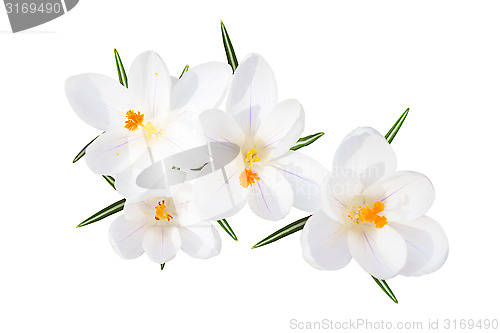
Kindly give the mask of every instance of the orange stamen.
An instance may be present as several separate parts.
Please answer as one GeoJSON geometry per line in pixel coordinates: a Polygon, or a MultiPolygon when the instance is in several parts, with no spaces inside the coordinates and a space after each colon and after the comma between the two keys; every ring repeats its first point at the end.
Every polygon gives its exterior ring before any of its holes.
{"type": "Polygon", "coordinates": [[[167,221],[169,221],[174,218],[173,217],[173,216],[169,214],[168,213],[166,210],[167,206],[166,208],[165,202],[163,199],[162,201],[157,203],[159,204],[155,207],[156,211],[155,219],[158,220],[163,219],[167,219],[167,221]]]}
{"type": "Polygon", "coordinates": [[[373,209],[368,206],[357,209],[353,206],[353,211],[351,211],[351,214],[347,215],[349,218],[358,224],[361,223],[373,223],[376,228],[381,228],[387,224],[387,217],[378,215],[380,213],[384,211],[385,205],[380,201],[376,201],[373,205],[373,209]]]}
{"type": "Polygon", "coordinates": [[[133,110],[129,110],[126,114],[128,120],[125,121],[125,128],[131,131],[137,130],[139,126],[143,126],[144,116],[144,115],[139,112],[135,113],[133,110]]]}
{"type": "Polygon", "coordinates": [[[248,169],[246,168],[243,170],[239,177],[240,183],[241,186],[245,188],[251,187],[254,182],[255,184],[255,181],[260,181],[258,174],[253,172],[252,167],[253,169],[253,163],[261,161],[261,157],[257,156],[255,149],[251,148],[245,155],[244,160],[245,164],[249,165],[248,169]]]}
{"type": "Polygon", "coordinates": [[[254,182],[255,184],[255,181],[260,181],[260,178],[259,178],[257,173],[255,173],[248,169],[244,169],[240,175],[239,177],[240,183],[241,186],[245,188],[251,187],[254,182]]]}

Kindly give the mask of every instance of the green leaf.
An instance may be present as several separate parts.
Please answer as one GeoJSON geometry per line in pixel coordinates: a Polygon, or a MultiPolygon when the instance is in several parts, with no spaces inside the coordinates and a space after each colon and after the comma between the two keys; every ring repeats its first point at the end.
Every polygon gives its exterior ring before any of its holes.
{"type": "Polygon", "coordinates": [[[284,237],[303,229],[306,222],[312,215],[305,217],[294,222],[282,228],[260,241],[253,246],[252,249],[260,247],[269,244],[278,240],[284,237]]]}
{"type": "Polygon", "coordinates": [[[179,79],[182,78],[182,77],[186,71],[187,72],[189,69],[189,65],[186,65],[183,70],[180,76],[179,75],[179,79]]]}
{"type": "Polygon", "coordinates": [[[233,74],[238,66],[238,61],[235,53],[229,36],[225,27],[225,26],[221,20],[221,29],[223,42],[225,50],[228,63],[228,64],[233,68],[233,74]]]}
{"type": "Polygon", "coordinates": [[[238,241],[238,239],[234,232],[228,223],[225,219],[224,219],[216,221],[220,224],[219,225],[224,229],[224,231],[236,241],[238,241]]]}
{"type": "Polygon", "coordinates": [[[209,164],[207,161],[206,163],[199,167],[198,168],[190,169],[192,171],[201,171],[205,166],[209,164]]]}
{"type": "Polygon", "coordinates": [[[100,136],[97,136],[91,141],[83,147],[83,149],[77,154],[73,160],[73,163],[77,162],[79,160],[85,155],[87,147],[100,136]]]}
{"type": "Polygon", "coordinates": [[[115,180],[112,176],[106,175],[102,175],[104,179],[108,182],[109,185],[113,187],[113,189],[117,190],[116,189],[115,184],[115,180]]]}
{"type": "Polygon", "coordinates": [[[389,144],[392,143],[392,142],[396,135],[399,131],[406,118],[408,114],[410,109],[408,107],[403,113],[385,136],[386,139],[388,140],[389,144]]]}
{"type": "Polygon", "coordinates": [[[294,146],[289,149],[294,151],[309,145],[316,141],[318,139],[325,134],[324,132],[320,132],[318,133],[301,138],[297,141],[297,145],[294,146]]]}
{"type": "Polygon", "coordinates": [[[118,49],[114,49],[115,60],[118,74],[119,80],[119,82],[123,85],[128,88],[128,79],[120,56],[117,50],[118,49]]]}
{"type": "Polygon", "coordinates": [[[126,199],[124,198],[112,204],[93,215],[82,222],[78,225],[77,224],[77,228],[85,226],[93,223],[105,218],[122,210],[123,210],[126,199]]]}
{"type": "Polygon", "coordinates": [[[394,303],[398,304],[398,301],[396,297],[385,280],[380,280],[372,276],[373,279],[377,284],[384,292],[394,303]]]}

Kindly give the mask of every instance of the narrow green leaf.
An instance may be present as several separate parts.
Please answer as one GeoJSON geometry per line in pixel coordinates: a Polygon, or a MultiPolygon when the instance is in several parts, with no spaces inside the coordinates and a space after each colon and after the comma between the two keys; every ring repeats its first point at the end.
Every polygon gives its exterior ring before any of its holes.
{"type": "Polygon", "coordinates": [[[388,285],[385,280],[379,280],[373,276],[372,277],[373,279],[377,284],[391,300],[397,304],[398,304],[398,300],[397,299],[388,285]]]}
{"type": "Polygon", "coordinates": [[[161,266],[161,270],[164,270],[165,263],[163,263],[159,266],[161,266]]]}
{"type": "Polygon", "coordinates": [[[393,143],[392,142],[396,135],[399,131],[406,118],[408,114],[410,109],[408,107],[398,119],[385,136],[389,143],[393,143]]]}
{"type": "Polygon", "coordinates": [[[236,69],[238,66],[238,61],[231,42],[230,38],[228,34],[225,26],[221,20],[221,29],[223,42],[225,50],[228,63],[232,68],[234,73],[236,69]]]}
{"type": "Polygon", "coordinates": [[[227,221],[224,219],[220,220],[217,220],[217,221],[219,224],[227,234],[231,237],[236,241],[238,241],[238,239],[234,232],[227,221]]]}
{"type": "Polygon", "coordinates": [[[316,141],[318,139],[325,134],[324,132],[320,132],[318,133],[301,138],[297,141],[297,145],[294,146],[289,149],[294,151],[309,145],[316,141]]]}
{"type": "Polygon", "coordinates": [[[128,88],[128,79],[120,56],[117,50],[118,49],[114,49],[115,60],[118,74],[119,80],[119,82],[123,85],[128,88]]]}
{"type": "Polygon", "coordinates": [[[85,226],[93,223],[105,218],[122,210],[123,210],[126,199],[124,198],[112,204],[93,215],[82,222],[78,225],[77,224],[77,228],[85,226]]]}
{"type": "Polygon", "coordinates": [[[77,154],[73,160],[73,163],[77,162],[79,160],[85,155],[87,147],[100,136],[97,136],[91,141],[83,147],[83,149],[77,154]]]}
{"type": "Polygon", "coordinates": [[[282,228],[260,241],[253,246],[252,249],[260,247],[269,244],[278,240],[284,237],[303,229],[306,222],[312,215],[305,217],[294,222],[282,228]]]}
{"type": "Polygon", "coordinates": [[[387,289],[392,296],[392,299],[393,297],[395,303],[398,304],[398,301],[395,295],[392,291],[391,289],[385,280],[381,280],[381,281],[383,284],[387,289]]]}
{"type": "Polygon", "coordinates": [[[113,187],[113,189],[117,190],[116,189],[115,184],[115,180],[112,176],[106,175],[102,175],[104,179],[108,182],[109,185],[113,187]]]}
{"type": "Polygon", "coordinates": [[[180,76],[179,75],[179,79],[182,78],[182,77],[186,71],[187,72],[189,69],[189,65],[186,65],[183,70],[180,76]]]}
{"type": "Polygon", "coordinates": [[[192,171],[201,171],[205,166],[209,164],[208,162],[199,167],[198,168],[190,169],[192,171]]]}

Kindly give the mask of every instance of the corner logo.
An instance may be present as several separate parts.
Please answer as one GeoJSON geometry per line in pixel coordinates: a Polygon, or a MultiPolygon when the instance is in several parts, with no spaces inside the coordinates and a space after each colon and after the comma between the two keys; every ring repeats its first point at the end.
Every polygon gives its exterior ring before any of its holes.
{"type": "Polygon", "coordinates": [[[28,29],[45,23],[65,14],[76,6],[79,0],[4,0],[4,2],[12,30],[14,33],[28,29]]]}

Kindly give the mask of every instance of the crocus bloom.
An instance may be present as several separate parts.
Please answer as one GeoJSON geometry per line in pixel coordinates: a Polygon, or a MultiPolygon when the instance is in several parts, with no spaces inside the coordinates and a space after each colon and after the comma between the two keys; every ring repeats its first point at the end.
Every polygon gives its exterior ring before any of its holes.
{"type": "Polygon", "coordinates": [[[135,59],[128,74],[129,89],[125,88],[117,81],[106,76],[98,74],[83,74],[68,78],[66,82],[66,94],[71,105],[79,117],[90,125],[105,132],[98,137],[86,150],[86,161],[90,169],[97,174],[107,174],[115,176],[117,190],[127,198],[143,192],[135,183],[136,177],[142,170],[153,162],[188,149],[195,145],[193,126],[200,112],[217,107],[225,97],[231,76],[231,70],[228,64],[213,62],[193,67],[183,75],[181,79],[171,78],[165,64],[156,53],[149,51],[141,54],[135,59]]]}
{"type": "Polygon", "coordinates": [[[213,218],[222,218],[232,216],[248,201],[251,208],[260,217],[271,220],[281,220],[294,205],[300,209],[312,211],[319,207],[320,182],[327,173],[326,169],[312,159],[298,152],[289,150],[297,142],[304,127],[304,112],[300,103],[296,100],[288,100],[278,103],[275,77],[270,67],[260,55],[252,54],[245,59],[235,71],[227,100],[226,112],[219,110],[210,110],[200,114],[200,120],[204,134],[208,142],[231,143],[226,149],[230,153],[238,152],[237,157],[221,171],[214,172],[198,180],[195,184],[195,199],[202,212],[213,218]]]}
{"type": "Polygon", "coordinates": [[[392,148],[382,135],[371,128],[358,128],[349,134],[343,141],[337,151],[333,163],[333,171],[326,180],[322,192],[322,206],[306,223],[301,236],[303,255],[307,262],[318,269],[337,270],[347,265],[353,257],[365,271],[379,279],[388,279],[398,275],[415,276],[433,272],[444,264],[448,253],[448,243],[446,235],[438,223],[425,215],[434,200],[434,190],[430,181],[422,174],[410,171],[396,171],[396,157],[392,148]]]}
{"type": "Polygon", "coordinates": [[[109,237],[112,247],[122,258],[129,259],[137,258],[145,252],[152,261],[162,264],[173,259],[180,248],[189,255],[196,258],[207,258],[217,255],[221,248],[221,242],[219,234],[209,221],[204,220],[198,213],[192,202],[192,185],[186,183],[173,188],[173,194],[170,195],[163,191],[150,191],[143,200],[133,199],[127,199],[124,208],[124,214],[117,218],[110,226],[109,237]]]}

